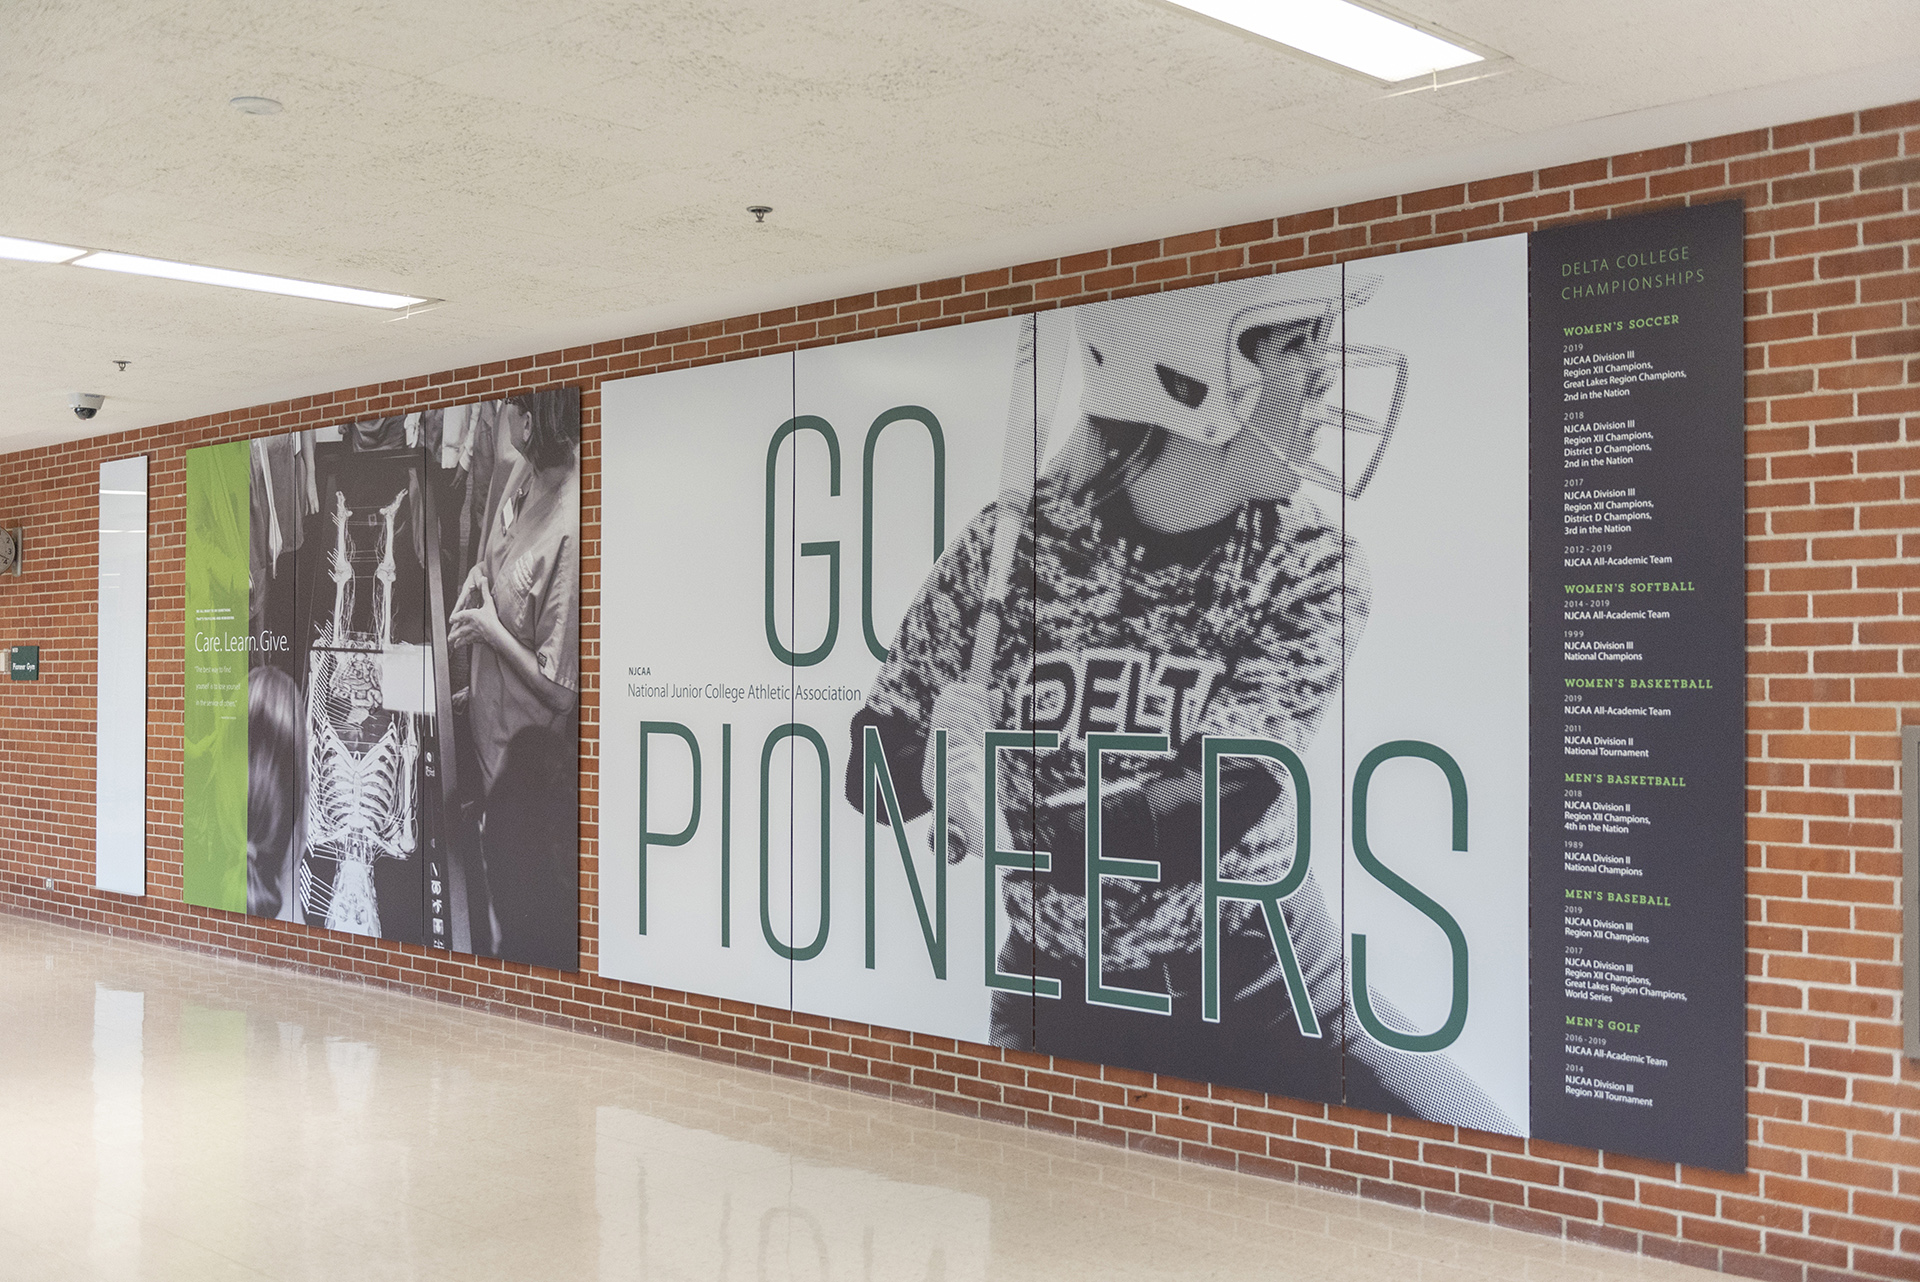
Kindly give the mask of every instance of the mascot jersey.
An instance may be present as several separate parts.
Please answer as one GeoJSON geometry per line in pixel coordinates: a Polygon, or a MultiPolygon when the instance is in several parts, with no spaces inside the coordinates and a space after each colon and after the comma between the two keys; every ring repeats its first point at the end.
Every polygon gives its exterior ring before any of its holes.
{"type": "MultiPolygon", "coordinates": [[[[1010,848],[1051,851],[1053,874],[1006,878],[1007,915],[1043,957],[1079,958],[1084,941],[1084,741],[1089,732],[1164,734],[1174,747],[1170,755],[1111,755],[1103,775],[1103,855],[1161,860],[1162,881],[1111,880],[1103,896],[1106,958],[1116,969],[1140,969],[1161,953],[1191,953],[1200,947],[1199,803],[1154,806],[1145,788],[1198,770],[1202,736],[1262,737],[1303,752],[1338,689],[1344,658],[1364,624],[1367,597],[1355,547],[1307,501],[1248,504],[1220,524],[1173,536],[1142,528],[1122,492],[1095,505],[1047,477],[1037,488],[1033,518],[1020,540],[990,684],[1000,727],[1057,731],[1059,750],[1000,755],[1000,797],[1010,848]]],[[[990,505],[943,556],[900,627],[874,691],[856,720],[847,794],[860,806],[859,742],[864,725],[878,725],[906,819],[931,808],[919,785],[933,701],[947,683],[964,680],[996,521],[990,505]]],[[[1265,762],[1234,760],[1222,777],[1222,876],[1269,881],[1285,872],[1293,847],[1291,798],[1265,762]]],[[[1229,904],[1228,927],[1265,933],[1255,909],[1229,904]]]]}

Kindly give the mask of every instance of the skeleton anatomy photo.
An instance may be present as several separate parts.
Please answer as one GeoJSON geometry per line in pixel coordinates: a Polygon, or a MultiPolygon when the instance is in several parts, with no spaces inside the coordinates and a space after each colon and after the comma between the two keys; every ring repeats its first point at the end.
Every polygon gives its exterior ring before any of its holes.
{"type": "Polygon", "coordinates": [[[211,714],[204,739],[188,738],[189,901],[344,931],[570,969],[577,965],[577,843],[579,424],[577,391],[561,389],[521,398],[441,409],[207,448],[189,474],[189,578],[206,588],[189,610],[190,704],[211,714]]]}
{"type": "Polygon", "coordinates": [[[610,860],[602,871],[603,974],[980,1042],[1524,1135],[1528,1126],[1527,254],[1513,237],[623,380],[603,387],[605,484],[633,500],[607,509],[607,669],[625,688],[603,708],[602,771],[638,791],[603,793],[610,860]],[[1472,333],[1448,322],[1466,296],[1480,319],[1472,333]]]}

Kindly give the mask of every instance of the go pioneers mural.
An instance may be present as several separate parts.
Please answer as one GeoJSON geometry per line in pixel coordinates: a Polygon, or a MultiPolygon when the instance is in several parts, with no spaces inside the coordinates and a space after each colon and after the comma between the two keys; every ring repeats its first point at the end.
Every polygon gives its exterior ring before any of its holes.
{"type": "Polygon", "coordinates": [[[604,386],[605,582],[601,967],[609,976],[1175,1076],[1733,1168],[1743,1165],[1740,213],[1725,206],[1410,253],[614,382],[604,386]]]}
{"type": "MultiPolygon", "coordinates": [[[[1744,1167],[1741,210],[1722,204],[1414,252],[604,383],[598,965],[604,976],[1202,1081],[1735,1170],[1744,1167]]],[[[576,960],[579,401],[564,391],[188,453],[186,879],[189,902],[569,968],[576,960]]]]}

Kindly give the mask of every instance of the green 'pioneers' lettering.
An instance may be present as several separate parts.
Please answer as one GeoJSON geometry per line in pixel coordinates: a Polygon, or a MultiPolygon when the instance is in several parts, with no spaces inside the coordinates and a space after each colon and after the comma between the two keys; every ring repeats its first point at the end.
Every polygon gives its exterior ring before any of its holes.
{"type": "Polygon", "coordinates": [[[831,770],[829,752],[821,735],[813,727],[799,723],[777,725],[764,742],[760,766],[760,849],[759,868],[760,918],[764,940],[775,953],[792,961],[808,961],[819,955],[828,940],[831,915],[831,770]],[[779,939],[771,921],[770,867],[770,770],[773,753],[778,744],[789,737],[803,738],[814,747],[819,768],[820,795],[819,800],[819,904],[816,935],[807,945],[791,945],[779,939]]]}
{"type": "Polygon", "coordinates": [[[720,941],[722,947],[731,947],[731,835],[732,795],[732,723],[722,723],[722,761],[719,906],[720,910],[720,941]]]}
{"type": "Polygon", "coordinates": [[[693,731],[681,723],[643,721],[640,728],[638,800],[638,934],[647,934],[648,908],[648,850],[650,845],[674,847],[686,844],[697,830],[701,811],[701,757],[698,743],[693,731]],[[665,734],[680,738],[687,746],[691,756],[693,782],[689,818],[679,833],[657,833],[650,830],[650,738],[656,734],[665,734]]]}
{"type": "MultiPolygon", "coordinates": [[[[1207,1023],[1222,1022],[1220,918],[1226,901],[1259,906],[1302,1036],[1323,1037],[1282,906],[1309,878],[1312,824],[1311,786],[1306,767],[1294,750],[1272,739],[1205,736],[1201,762],[1202,1016],[1207,1023]],[[1283,874],[1267,882],[1222,877],[1221,762],[1234,758],[1262,759],[1285,769],[1292,795],[1295,851],[1283,874]]],[[[796,963],[819,958],[830,939],[832,893],[831,756],[821,732],[802,722],[775,726],[763,742],[760,763],[759,916],[763,940],[776,955],[796,963]],[[811,939],[786,941],[776,932],[772,909],[772,769],[775,750],[788,739],[803,739],[813,750],[819,777],[818,917],[811,939]]],[[[1367,979],[1367,936],[1353,933],[1351,999],[1361,1027],[1380,1044],[1406,1052],[1433,1052],[1449,1047],[1462,1034],[1468,1011],[1468,946],[1460,926],[1445,908],[1383,863],[1371,846],[1368,824],[1369,792],[1378,766],[1398,757],[1417,757],[1435,763],[1450,785],[1452,850],[1467,850],[1468,798],[1465,777],[1452,756],[1432,744],[1402,739],[1381,745],[1365,756],[1353,779],[1353,847],[1366,872],[1434,923],[1450,944],[1452,993],[1447,1017],[1438,1029],[1424,1034],[1389,1027],[1375,1012],[1367,979]]],[[[948,730],[933,730],[934,782],[931,869],[920,868],[913,855],[879,728],[864,726],[860,745],[865,841],[865,967],[876,970],[880,870],[878,822],[886,814],[933,975],[948,978],[948,730]]],[[[1166,754],[1172,749],[1168,735],[1095,732],[1085,737],[1085,1000],[1091,1005],[1171,1015],[1172,994],[1107,984],[1104,977],[1103,900],[1106,880],[1160,881],[1161,861],[1110,857],[1102,852],[1102,764],[1108,754],[1166,754]]],[[[647,720],[640,725],[638,797],[638,934],[648,934],[649,856],[652,847],[684,847],[697,835],[703,817],[703,758],[697,735],[686,724],[647,720]],[[657,831],[652,782],[657,744],[664,735],[685,744],[691,777],[685,820],[677,830],[657,831]]],[[[1058,978],[998,969],[998,922],[1003,874],[1052,872],[1050,852],[1000,849],[1000,753],[1058,750],[1060,735],[1046,731],[996,730],[985,734],[984,813],[983,940],[984,987],[1056,1000],[1062,995],[1058,978]]],[[[730,948],[732,735],[731,723],[721,725],[720,944],[730,948]]],[[[1568,782],[1651,783],[1649,778],[1568,774],[1568,782]]],[[[1667,907],[1666,898],[1614,894],[1609,899],[1667,907]]],[[[1596,894],[1569,889],[1569,897],[1596,894]]]]}
{"type": "Polygon", "coordinates": [[[908,842],[905,826],[878,727],[869,725],[864,728],[863,755],[865,842],[865,966],[871,970],[876,968],[876,789],[886,811],[936,979],[946,979],[947,943],[947,730],[934,731],[935,768],[934,775],[933,851],[934,909],[930,916],[908,842]]]}
{"type": "Polygon", "coordinates": [[[1321,1037],[1321,1032],[1302,976],[1280,902],[1300,888],[1308,874],[1311,837],[1311,790],[1303,762],[1291,749],[1273,740],[1207,737],[1203,739],[1203,814],[1201,855],[1203,887],[1203,1019],[1208,1022],[1220,1021],[1220,978],[1219,905],[1222,900],[1239,900],[1259,904],[1280,962],[1298,1025],[1304,1037],[1321,1037]],[[1220,878],[1219,786],[1220,762],[1223,757],[1258,757],[1280,763],[1288,772],[1294,795],[1295,852],[1287,872],[1275,881],[1262,883],[1220,878]]]}
{"type": "Polygon", "coordinates": [[[1037,751],[1058,748],[1058,734],[1053,732],[991,730],[985,734],[983,813],[987,818],[984,836],[985,853],[984,888],[984,984],[990,989],[1033,994],[1037,997],[1058,999],[1061,994],[1059,980],[1034,974],[1029,976],[1012,975],[999,971],[997,964],[997,922],[1000,870],[1009,869],[1039,873],[1051,871],[1051,853],[1001,850],[998,844],[998,761],[1001,750],[1037,751]]]}
{"type": "Polygon", "coordinates": [[[1400,757],[1417,757],[1433,762],[1445,775],[1451,794],[1451,849],[1465,852],[1468,838],[1468,793],[1464,777],[1456,761],[1441,748],[1421,741],[1403,740],[1384,743],[1367,754],[1356,773],[1353,788],[1353,843],[1356,857],[1365,870],[1436,924],[1448,939],[1452,960],[1452,995],[1448,1017],[1439,1029],[1427,1034],[1412,1034],[1393,1029],[1380,1020],[1372,1008],[1367,981],[1366,937],[1359,933],[1352,934],[1353,964],[1351,995],[1358,1019],[1365,1031],[1383,1045],[1409,1052],[1434,1052],[1453,1044],[1463,1030],[1468,1010],[1468,946],[1459,924],[1443,907],[1383,864],[1372,850],[1368,837],[1368,795],[1373,774],[1382,763],[1400,757]]]}
{"type": "Polygon", "coordinates": [[[1171,997],[1167,994],[1106,985],[1103,981],[1102,910],[1104,878],[1113,877],[1147,881],[1160,881],[1161,871],[1158,861],[1108,858],[1101,855],[1101,764],[1104,753],[1166,753],[1170,751],[1168,735],[1099,733],[1094,731],[1085,737],[1085,884],[1086,890],[1085,963],[1086,969],[1085,996],[1087,1003],[1166,1015],[1171,1013],[1171,997]]]}

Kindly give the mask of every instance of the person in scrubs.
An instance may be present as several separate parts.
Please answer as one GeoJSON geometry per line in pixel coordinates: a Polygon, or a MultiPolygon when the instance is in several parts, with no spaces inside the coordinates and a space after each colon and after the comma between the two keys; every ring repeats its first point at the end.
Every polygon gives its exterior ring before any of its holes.
{"type": "MultiPolygon", "coordinates": [[[[456,600],[448,634],[449,647],[470,646],[470,675],[464,698],[484,799],[479,823],[486,880],[493,886],[492,925],[496,936],[519,932],[511,923],[525,917],[512,888],[520,882],[525,852],[500,848],[510,827],[501,812],[521,805],[527,781],[508,778],[515,767],[509,749],[518,739],[521,764],[530,741],[569,747],[577,741],[579,674],[579,423],[566,398],[542,394],[514,398],[502,404],[500,425],[518,457],[495,495],[474,564],[456,600]]],[[[533,941],[501,939],[497,944],[513,953],[549,951],[533,941]]],[[[562,928],[560,924],[523,923],[540,937],[562,928]]],[[[567,951],[571,952],[571,921],[565,923],[567,951]]]]}
{"type": "Polygon", "coordinates": [[[492,793],[513,734],[527,726],[542,726],[557,732],[570,728],[578,703],[578,578],[579,475],[577,428],[569,428],[558,398],[520,397],[505,402],[502,423],[518,456],[499,495],[474,564],[455,603],[448,640],[451,646],[472,645],[468,704],[485,792],[492,793]]]}

